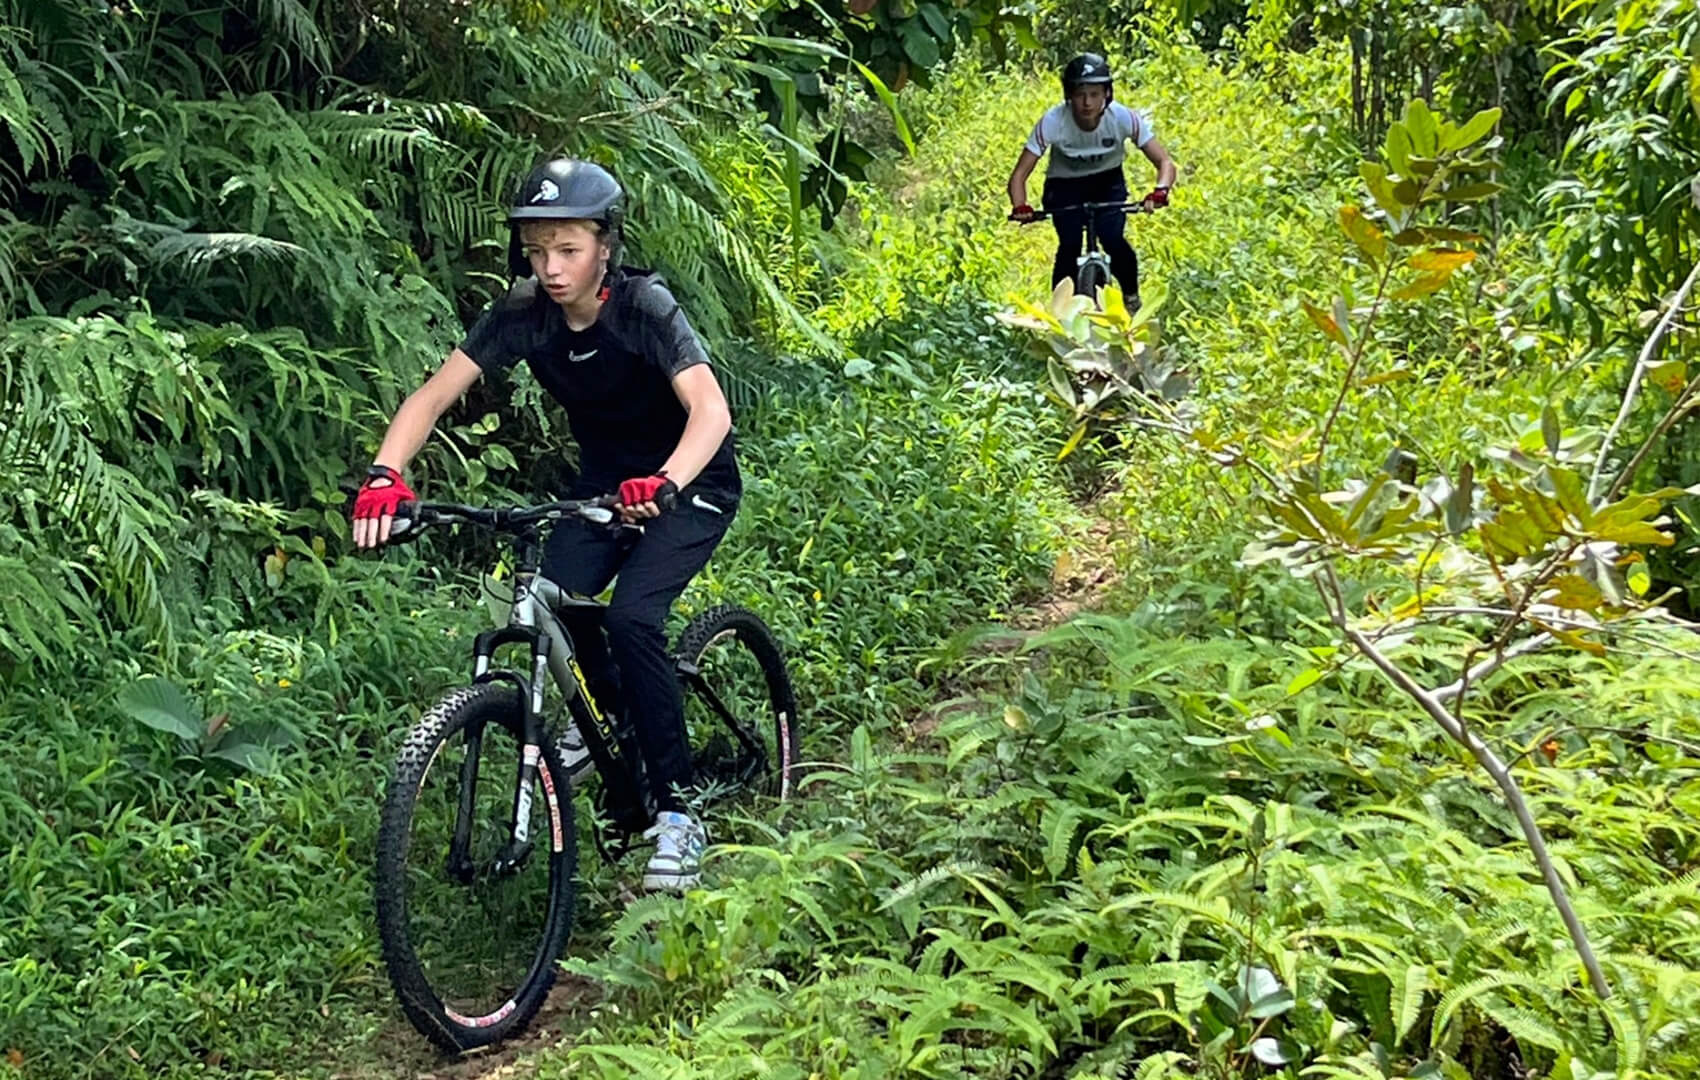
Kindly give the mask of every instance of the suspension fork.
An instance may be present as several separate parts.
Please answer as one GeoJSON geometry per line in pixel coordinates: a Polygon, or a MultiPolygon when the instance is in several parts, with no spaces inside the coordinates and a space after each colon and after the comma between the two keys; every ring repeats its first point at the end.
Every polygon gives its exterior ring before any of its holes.
{"type": "MultiPolygon", "coordinates": [[[[531,854],[530,817],[538,773],[543,764],[543,698],[551,648],[551,638],[532,624],[527,574],[516,581],[513,621],[506,627],[484,631],[474,641],[474,683],[504,681],[513,683],[520,692],[522,711],[522,752],[517,766],[507,841],[492,862],[491,871],[501,876],[520,868],[531,854]],[[492,654],[504,644],[530,644],[529,679],[513,671],[491,671],[492,654]]],[[[462,762],[456,821],[447,862],[448,876],[464,884],[470,884],[478,874],[469,853],[478,775],[478,763],[484,723],[468,727],[465,734],[466,759],[462,762]]]]}

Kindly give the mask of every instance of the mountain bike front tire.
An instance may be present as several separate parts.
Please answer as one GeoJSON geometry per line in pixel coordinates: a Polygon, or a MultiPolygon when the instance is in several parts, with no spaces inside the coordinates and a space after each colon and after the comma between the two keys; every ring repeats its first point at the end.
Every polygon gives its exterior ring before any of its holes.
{"type": "Polygon", "coordinates": [[[1077,270],[1075,280],[1075,290],[1077,295],[1085,296],[1097,304],[1099,300],[1099,291],[1108,285],[1108,276],[1101,262],[1092,261],[1081,265],[1077,270]]]}
{"type": "Polygon", "coordinates": [[[576,862],[576,835],[567,774],[550,739],[539,746],[525,746],[524,713],[518,689],[504,683],[487,683],[452,691],[426,712],[399,750],[380,822],[375,886],[378,929],[388,975],[404,1013],[419,1032],[445,1051],[460,1052],[496,1043],[523,1031],[536,1015],[552,987],[573,922],[576,862]],[[532,795],[523,799],[530,835],[529,856],[509,866],[491,853],[511,854],[513,808],[521,758],[538,762],[532,795]],[[458,874],[447,859],[457,821],[468,832],[467,857],[458,874]],[[476,781],[471,794],[463,793],[464,761],[476,757],[476,781]]]}

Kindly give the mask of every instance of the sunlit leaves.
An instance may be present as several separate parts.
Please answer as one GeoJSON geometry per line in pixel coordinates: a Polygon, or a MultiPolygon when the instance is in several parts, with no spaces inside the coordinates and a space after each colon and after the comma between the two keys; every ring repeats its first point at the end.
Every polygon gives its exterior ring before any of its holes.
{"type": "Polygon", "coordinates": [[[1340,209],[1340,221],[1346,233],[1373,265],[1379,265],[1386,259],[1388,246],[1386,237],[1383,231],[1367,220],[1356,206],[1348,205],[1340,209]]]}

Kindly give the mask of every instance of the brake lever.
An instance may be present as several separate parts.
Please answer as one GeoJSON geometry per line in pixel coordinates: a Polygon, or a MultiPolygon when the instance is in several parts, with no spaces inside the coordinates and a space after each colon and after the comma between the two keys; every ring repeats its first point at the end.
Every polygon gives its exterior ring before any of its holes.
{"type": "Polygon", "coordinates": [[[424,530],[426,522],[417,516],[418,503],[413,501],[404,501],[398,505],[396,513],[392,517],[392,522],[387,544],[405,543],[417,538],[424,530]]]}

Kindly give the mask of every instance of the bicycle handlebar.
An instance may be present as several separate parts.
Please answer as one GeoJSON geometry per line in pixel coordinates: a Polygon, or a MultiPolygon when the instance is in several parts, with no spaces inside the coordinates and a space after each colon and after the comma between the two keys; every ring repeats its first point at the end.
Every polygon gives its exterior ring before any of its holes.
{"type": "Polygon", "coordinates": [[[585,500],[562,500],[526,507],[478,507],[462,504],[420,501],[401,503],[393,520],[389,539],[391,543],[403,542],[417,536],[430,526],[439,524],[468,523],[516,534],[536,523],[577,516],[594,524],[611,525],[616,521],[615,508],[621,504],[617,495],[607,495],[585,500]]]}
{"type": "Polygon", "coordinates": [[[1092,202],[1076,204],[1070,206],[1036,210],[1030,219],[1017,219],[1012,211],[1007,220],[1029,223],[1045,220],[1053,216],[1059,210],[1079,210],[1096,212],[1118,211],[1130,213],[1152,213],[1155,209],[1143,201],[1106,203],[1092,202]]]}

